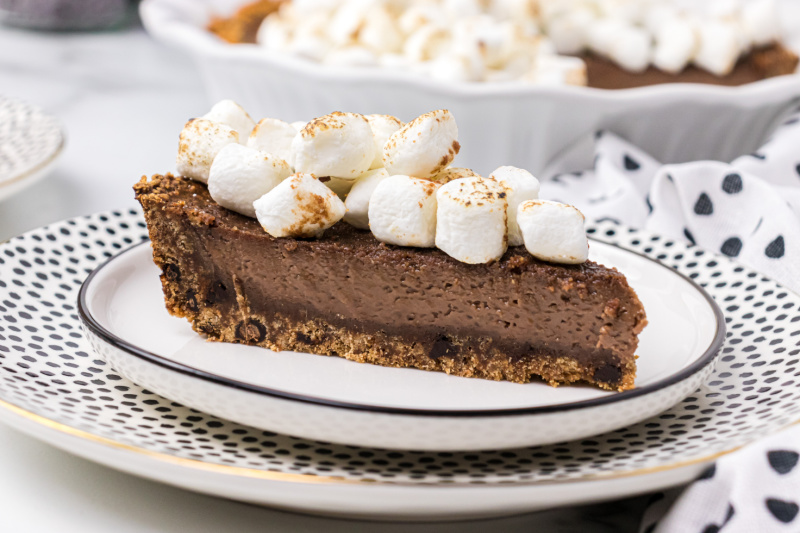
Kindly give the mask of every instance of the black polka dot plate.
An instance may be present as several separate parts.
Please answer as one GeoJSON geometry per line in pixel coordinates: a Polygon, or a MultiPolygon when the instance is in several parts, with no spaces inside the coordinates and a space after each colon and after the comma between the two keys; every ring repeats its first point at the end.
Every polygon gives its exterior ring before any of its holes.
{"type": "Polygon", "coordinates": [[[33,183],[47,174],[63,150],[64,138],[58,120],[39,108],[18,100],[0,96],[0,200],[10,196],[33,183]]]}
{"type": "Polygon", "coordinates": [[[770,280],[724,258],[661,237],[604,224],[589,229],[599,238],[658,259],[702,285],[723,309],[727,330],[724,346],[708,381],[673,407],[646,420],[597,436],[544,446],[464,452],[400,451],[334,444],[284,435],[235,423],[187,407],[133,384],[94,353],[80,326],[76,300],[80,285],[91,271],[113,254],[142,240],[146,234],[140,214],[115,212],[66,221],[27,233],[0,246],[0,420],[56,446],[108,466],[192,490],[251,502],[321,513],[389,518],[474,517],[515,513],[560,505],[615,498],[683,483],[698,475],[709,461],[800,420],[800,298],[770,280]]]}
{"type": "Polygon", "coordinates": [[[95,270],[84,283],[77,303],[90,342],[99,355],[126,378],[173,401],[228,420],[284,434],[344,444],[396,449],[454,451],[510,448],[575,440],[633,424],[666,410],[694,391],[706,379],[725,336],[721,311],[700,288],[674,270],[644,256],[603,242],[592,242],[591,258],[624,272],[647,309],[649,324],[640,336],[637,388],[620,394],[588,386],[551,387],[542,382],[520,384],[449,376],[443,373],[360,364],[340,358],[290,352],[277,353],[257,347],[209,342],[193,331],[187,321],[167,314],[157,268],[154,264],[149,243],[130,248],[95,270]]]}

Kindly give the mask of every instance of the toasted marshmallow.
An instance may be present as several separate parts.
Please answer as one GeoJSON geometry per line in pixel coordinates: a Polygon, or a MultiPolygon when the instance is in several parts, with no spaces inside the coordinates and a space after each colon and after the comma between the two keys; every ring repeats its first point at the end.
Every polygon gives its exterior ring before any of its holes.
{"type": "Polygon", "coordinates": [[[578,7],[563,13],[550,22],[548,26],[548,34],[556,49],[559,53],[574,55],[584,50],[588,46],[587,39],[589,28],[597,16],[587,7],[578,7]]]}
{"type": "Polygon", "coordinates": [[[344,217],[344,221],[360,229],[369,229],[369,208],[370,200],[375,189],[382,181],[390,177],[387,171],[382,168],[369,170],[353,182],[352,186],[345,200],[345,204],[347,211],[344,217]]]}
{"type": "Polygon", "coordinates": [[[614,39],[610,42],[607,52],[608,57],[626,70],[633,72],[640,72],[645,70],[650,63],[651,57],[651,37],[649,33],[639,28],[632,26],[622,26],[619,30],[614,39]]]}
{"type": "Polygon", "coordinates": [[[252,130],[255,126],[255,122],[244,109],[232,100],[221,100],[212,107],[210,111],[201,118],[226,125],[232,128],[238,132],[240,142],[245,143],[252,130]]]}
{"type": "Polygon", "coordinates": [[[780,21],[778,15],[776,4],[774,0],[756,0],[743,4],[741,20],[744,31],[751,43],[755,46],[764,46],[778,40],[780,36],[780,21]]]}
{"type": "Polygon", "coordinates": [[[403,122],[391,115],[385,115],[374,114],[370,115],[365,115],[372,130],[375,148],[375,156],[369,168],[374,169],[383,167],[383,147],[391,136],[403,126],[403,122]]]}
{"type": "Polygon", "coordinates": [[[461,16],[454,23],[452,29],[452,48],[455,53],[486,66],[493,67],[501,67],[512,50],[521,45],[522,35],[518,25],[508,22],[498,22],[493,17],[484,14],[472,16],[461,16]]]}
{"type": "Polygon", "coordinates": [[[322,177],[318,179],[335,193],[343,201],[344,201],[355,181],[353,180],[331,177],[322,177]]]}
{"type": "Polygon", "coordinates": [[[274,237],[317,237],[343,217],[346,210],[344,204],[337,195],[310,173],[297,173],[284,180],[267,193],[254,202],[256,217],[265,231],[274,237]]]}
{"type": "Polygon", "coordinates": [[[586,85],[587,77],[586,65],[580,58],[564,56],[543,56],[538,58],[535,64],[534,69],[524,76],[523,79],[545,85],[586,85]]]}
{"type": "Polygon", "coordinates": [[[253,202],[268,192],[292,174],[291,166],[277,156],[238,144],[229,144],[222,148],[215,158],[210,168],[208,183],[208,189],[211,196],[218,204],[249,217],[256,217],[253,202]]]}
{"type": "Polygon", "coordinates": [[[681,16],[678,6],[671,4],[655,4],[648,7],[641,21],[645,29],[653,35],[658,35],[663,25],[671,23],[677,18],[681,16]]]}
{"type": "Polygon", "coordinates": [[[442,186],[437,190],[436,234],[435,243],[437,247],[458,261],[471,264],[484,263],[498,259],[505,253],[507,246],[507,192],[496,181],[475,177],[456,179],[442,186]]]}
{"type": "Polygon", "coordinates": [[[402,49],[403,41],[403,37],[398,27],[397,21],[384,6],[377,6],[370,11],[368,16],[363,22],[358,33],[358,42],[364,46],[379,54],[394,53],[398,52],[402,49]]]}
{"type": "Polygon", "coordinates": [[[729,73],[733,68],[739,56],[740,50],[736,26],[729,23],[714,21],[699,26],[699,46],[693,61],[697,66],[718,76],[722,76],[729,73]]]}
{"type": "Polygon", "coordinates": [[[519,205],[517,211],[517,221],[523,237],[525,246],[530,254],[542,260],[559,263],[578,264],[585,262],[588,257],[588,242],[584,227],[584,216],[580,211],[570,205],[544,200],[528,200],[519,205]]]}
{"type": "Polygon", "coordinates": [[[374,190],[369,202],[368,214],[369,226],[374,236],[381,241],[393,245],[420,247],[431,247],[435,246],[436,220],[436,189],[440,186],[431,181],[403,175],[394,175],[380,181],[374,190]]]}
{"type": "Polygon", "coordinates": [[[587,35],[587,42],[592,50],[602,55],[609,56],[611,52],[612,47],[617,39],[617,37],[627,26],[622,21],[607,17],[598,19],[589,27],[589,31],[587,35]]]}
{"type": "Polygon", "coordinates": [[[684,18],[675,17],[661,25],[656,34],[656,45],[653,57],[653,64],[658,68],[666,72],[675,73],[682,71],[693,57],[697,49],[698,43],[695,31],[690,21],[684,18]]]}
{"type": "Polygon", "coordinates": [[[218,153],[226,145],[239,142],[239,135],[233,128],[219,123],[204,119],[193,119],[187,122],[180,134],[178,154],[176,160],[176,171],[181,175],[207,184],[210,166],[218,153]]]}
{"type": "Polygon", "coordinates": [[[318,176],[336,177],[346,179],[355,179],[369,168],[374,158],[375,150],[373,135],[369,122],[362,114],[335,112],[310,121],[295,137],[292,143],[293,163],[297,172],[312,173],[318,176]]]}
{"type": "Polygon", "coordinates": [[[399,27],[404,34],[409,35],[426,26],[434,26],[441,23],[446,20],[446,13],[438,6],[432,3],[421,2],[411,6],[402,13],[398,20],[399,27]]]}
{"type": "Polygon", "coordinates": [[[472,177],[482,177],[471,169],[459,167],[448,167],[432,178],[432,180],[440,184],[444,184],[457,179],[472,177]]]}
{"type": "Polygon", "coordinates": [[[383,163],[390,175],[399,174],[425,178],[432,178],[451,163],[460,149],[457,125],[451,113],[447,110],[437,110],[420,116],[408,123],[389,138],[383,149],[383,163]]]}
{"type": "Polygon", "coordinates": [[[290,43],[292,31],[290,27],[284,19],[274,16],[269,16],[264,19],[260,25],[256,35],[256,42],[268,50],[279,52],[286,51],[290,43]]]}
{"type": "Polygon", "coordinates": [[[292,125],[278,119],[264,118],[254,127],[247,141],[247,146],[268,153],[273,154],[291,165],[292,161],[291,143],[298,132],[292,125]]]}
{"type": "Polygon", "coordinates": [[[511,166],[501,166],[489,176],[501,185],[507,191],[508,214],[507,218],[508,226],[508,246],[519,246],[523,244],[523,239],[517,221],[517,209],[519,204],[528,200],[538,199],[540,183],[533,175],[526,170],[511,166]]]}
{"type": "Polygon", "coordinates": [[[291,123],[291,125],[296,131],[297,132],[301,131],[307,125],[307,121],[296,121],[291,123]]]}
{"type": "Polygon", "coordinates": [[[411,61],[417,63],[433,59],[446,51],[449,43],[450,34],[444,29],[432,24],[428,24],[418,29],[407,38],[403,46],[403,54],[411,61]]]}
{"type": "Polygon", "coordinates": [[[366,9],[370,2],[365,2],[362,0],[344,0],[335,10],[328,26],[327,31],[328,36],[334,45],[340,46],[352,44],[357,39],[359,31],[366,18],[366,9]]]}

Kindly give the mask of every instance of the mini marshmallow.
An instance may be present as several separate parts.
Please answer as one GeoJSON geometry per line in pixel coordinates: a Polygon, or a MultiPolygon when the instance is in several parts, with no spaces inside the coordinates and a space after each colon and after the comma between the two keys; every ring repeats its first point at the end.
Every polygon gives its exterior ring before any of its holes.
{"type": "Polygon", "coordinates": [[[229,144],[221,149],[211,164],[208,181],[208,189],[211,196],[218,204],[249,217],[256,217],[253,203],[292,174],[292,169],[288,164],[277,156],[238,144],[229,144]]]}
{"type": "Polygon", "coordinates": [[[374,169],[383,167],[383,147],[391,136],[403,126],[403,122],[393,116],[389,115],[372,114],[366,116],[373,134],[375,149],[375,156],[369,168],[374,169]]]}
{"type": "Polygon", "coordinates": [[[343,201],[344,201],[355,181],[353,180],[330,177],[322,177],[318,179],[335,193],[343,201]]]}
{"type": "Polygon", "coordinates": [[[383,167],[373,170],[369,170],[353,182],[352,186],[345,200],[345,204],[347,211],[344,217],[344,221],[360,229],[369,229],[369,209],[370,199],[376,187],[384,180],[390,176],[383,167]]]}
{"type": "Polygon", "coordinates": [[[297,172],[312,173],[318,176],[336,177],[346,179],[355,179],[369,168],[374,158],[375,150],[373,135],[369,122],[362,114],[335,112],[310,121],[295,137],[292,143],[293,163],[297,172]]]}
{"type": "Polygon", "coordinates": [[[412,34],[421,28],[429,25],[433,26],[446,20],[446,13],[438,6],[432,3],[422,2],[411,6],[402,13],[398,20],[398,24],[401,31],[407,35],[412,34]]]}
{"type": "Polygon", "coordinates": [[[452,48],[454,53],[470,59],[473,63],[479,61],[481,65],[497,68],[501,67],[514,48],[520,45],[523,39],[519,26],[509,22],[498,22],[492,17],[488,15],[479,15],[458,18],[452,26],[452,48]]]}
{"type": "Polygon", "coordinates": [[[481,177],[471,169],[459,167],[448,167],[430,179],[440,184],[444,184],[457,179],[472,177],[481,177]]]}
{"type": "Polygon", "coordinates": [[[280,52],[286,51],[290,43],[292,31],[288,23],[279,17],[267,16],[260,25],[256,35],[256,42],[260,45],[271,51],[280,52]]]}
{"type": "Polygon", "coordinates": [[[354,42],[358,36],[360,28],[366,19],[368,5],[372,2],[360,0],[344,0],[335,10],[328,26],[327,33],[330,40],[337,46],[348,45],[354,42]]]}
{"type": "Polygon", "coordinates": [[[207,184],[209,174],[209,170],[216,155],[226,145],[239,142],[239,134],[231,127],[204,119],[193,119],[187,122],[180,134],[179,143],[179,148],[176,160],[176,171],[181,175],[207,184]]]}
{"type": "Polygon", "coordinates": [[[232,100],[221,100],[212,107],[210,111],[201,118],[226,125],[232,128],[238,132],[240,142],[245,143],[252,130],[255,126],[255,122],[243,108],[232,100]]]}
{"type": "Polygon", "coordinates": [[[653,64],[663,71],[676,74],[682,71],[693,57],[696,51],[698,44],[696,33],[692,25],[687,19],[675,17],[661,25],[656,35],[656,45],[653,57],[653,64]]]}
{"type": "Polygon", "coordinates": [[[613,45],[616,40],[618,35],[626,28],[626,24],[619,20],[608,18],[602,18],[596,20],[589,28],[587,39],[590,48],[595,52],[605,56],[609,56],[613,45]]]}
{"type": "Polygon", "coordinates": [[[645,70],[650,63],[651,57],[651,37],[649,33],[639,28],[631,26],[622,26],[609,45],[607,52],[608,57],[626,70],[633,72],[640,72],[645,70]]]}
{"type": "Polygon", "coordinates": [[[699,46],[693,61],[697,66],[718,76],[722,76],[729,73],[733,68],[739,56],[740,51],[736,26],[732,24],[714,21],[699,26],[699,46]]]}
{"type": "Polygon", "coordinates": [[[425,178],[432,178],[451,163],[460,149],[457,125],[451,113],[447,110],[438,110],[420,116],[408,123],[389,138],[383,149],[383,163],[390,175],[399,174],[425,178]]]}
{"type": "Polygon", "coordinates": [[[583,214],[573,206],[545,200],[529,200],[519,205],[517,211],[517,221],[523,237],[525,246],[531,255],[545,261],[570,264],[579,264],[585,262],[588,257],[588,242],[584,227],[585,220],[583,214]]]}
{"type": "Polygon", "coordinates": [[[755,46],[764,46],[778,40],[780,36],[780,22],[776,4],[774,0],[754,0],[744,4],[742,8],[741,22],[745,33],[750,41],[755,46]]]}
{"type": "Polygon", "coordinates": [[[587,46],[587,36],[591,25],[597,16],[587,7],[577,7],[564,13],[563,13],[548,24],[548,35],[559,53],[564,54],[574,55],[584,50],[587,46]]]}
{"type": "Polygon", "coordinates": [[[433,59],[446,51],[449,41],[449,33],[445,30],[433,24],[428,24],[418,29],[407,38],[403,46],[403,54],[411,61],[417,63],[433,59]]]}
{"type": "Polygon", "coordinates": [[[508,246],[519,246],[523,244],[523,240],[517,220],[517,209],[519,204],[528,200],[538,199],[540,183],[533,175],[526,170],[511,166],[500,166],[489,177],[497,182],[506,190],[508,207],[507,211],[508,235],[508,246]]]}
{"type": "Polygon", "coordinates": [[[398,52],[402,49],[403,41],[403,37],[398,27],[397,21],[389,12],[385,6],[377,6],[370,11],[363,23],[358,34],[358,42],[364,46],[379,54],[394,53],[398,52]]]}
{"type": "Polygon", "coordinates": [[[380,181],[375,188],[369,201],[368,214],[369,226],[374,236],[381,241],[393,245],[420,247],[431,247],[435,246],[436,222],[436,191],[439,186],[431,181],[403,175],[394,175],[380,181]]]}
{"type": "Polygon", "coordinates": [[[587,77],[586,65],[580,58],[564,56],[542,56],[537,59],[533,70],[528,73],[523,79],[545,85],[586,85],[587,77]]]}
{"type": "Polygon", "coordinates": [[[293,140],[297,133],[297,131],[292,125],[280,120],[271,118],[263,118],[255,127],[252,131],[247,141],[247,146],[255,149],[275,155],[290,164],[292,155],[291,146],[293,140]]]}
{"type": "Polygon", "coordinates": [[[325,229],[329,228],[344,216],[346,208],[337,195],[310,173],[297,173],[284,180],[253,203],[257,219],[266,232],[275,238],[286,237],[320,237],[325,229]]]}
{"type": "Polygon", "coordinates": [[[486,263],[501,258],[507,247],[507,193],[496,181],[475,177],[457,179],[441,186],[437,192],[436,233],[435,243],[437,247],[458,261],[471,264],[486,263]]]}

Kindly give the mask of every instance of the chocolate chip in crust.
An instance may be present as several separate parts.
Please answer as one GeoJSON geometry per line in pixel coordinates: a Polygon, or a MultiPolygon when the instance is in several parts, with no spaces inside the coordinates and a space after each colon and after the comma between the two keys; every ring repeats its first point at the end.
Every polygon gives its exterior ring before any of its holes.
{"type": "Polygon", "coordinates": [[[162,269],[163,275],[168,281],[175,282],[180,280],[180,270],[178,266],[172,263],[166,263],[162,269]]]}
{"type": "Polygon", "coordinates": [[[235,335],[237,339],[247,343],[258,343],[263,341],[266,336],[266,327],[255,319],[248,319],[237,324],[235,331],[235,335]]]}
{"type": "Polygon", "coordinates": [[[458,355],[458,347],[453,344],[447,336],[439,336],[433,344],[429,356],[434,359],[438,359],[442,357],[452,357],[458,355]]]}
{"type": "Polygon", "coordinates": [[[605,364],[605,365],[598,367],[593,374],[593,379],[598,382],[608,384],[614,386],[618,384],[622,375],[621,369],[617,366],[610,364],[605,364]]]}

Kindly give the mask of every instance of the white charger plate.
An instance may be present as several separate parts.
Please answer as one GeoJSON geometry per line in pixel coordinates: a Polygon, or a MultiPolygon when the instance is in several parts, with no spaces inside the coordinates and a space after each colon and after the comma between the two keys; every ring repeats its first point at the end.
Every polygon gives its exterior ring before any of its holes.
{"type": "Polygon", "coordinates": [[[81,330],[75,300],[85,276],[110,256],[147,236],[140,213],[107,213],[66,221],[30,232],[0,245],[0,420],[49,443],[98,463],[187,489],[250,502],[310,512],[375,518],[448,519],[510,514],[563,505],[618,498],[684,483],[696,477],[710,461],[800,420],[800,297],[752,270],[699,249],[642,232],[630,232],[608,223],[589,229],[598,237],[656,258],[692,278],[722,305],[727,326],[726,340],[709,381],[674,407],[646,421],[595,437],[546,446],[474,452],[404,452],[330,444],[285,436],[219,419],[168,400],[123,378],[95,355],[81,330]]]}
{"type": "Polygon", "coordinates": [[[84,284],[77,304],[89,337],[98,354],[133,382],[187,406],[250,426],[316,440],[384,448],[420,450],[482,450],[547,444],[591,436],[644,420],[668,408],[693,392],[707,376],[724,337],[723,315],[712,299],[690,280],[654,260],[602,242],[592,242],[591,259],[624,272],[644,304],[650,322],[640,337],[637,388],[619,394],[588,386],[553,387],[541,382],[522,384],[456,377],[440,373],[361,364],[344,359],[292,352],[275,352],[258,347],[209,342],[192,330],[187,321],[167,314],[157,267],[153,264],[151,248],[145,243],[120,254],[93,272],[84,284]]]}
{"type": "Polygon", "coordinates": [[[37,107],[22,101],[0,95],[0,200],[7,198],[45,176],[51,169],[64,148],[64,137],[58,120],[37,107]]]}

